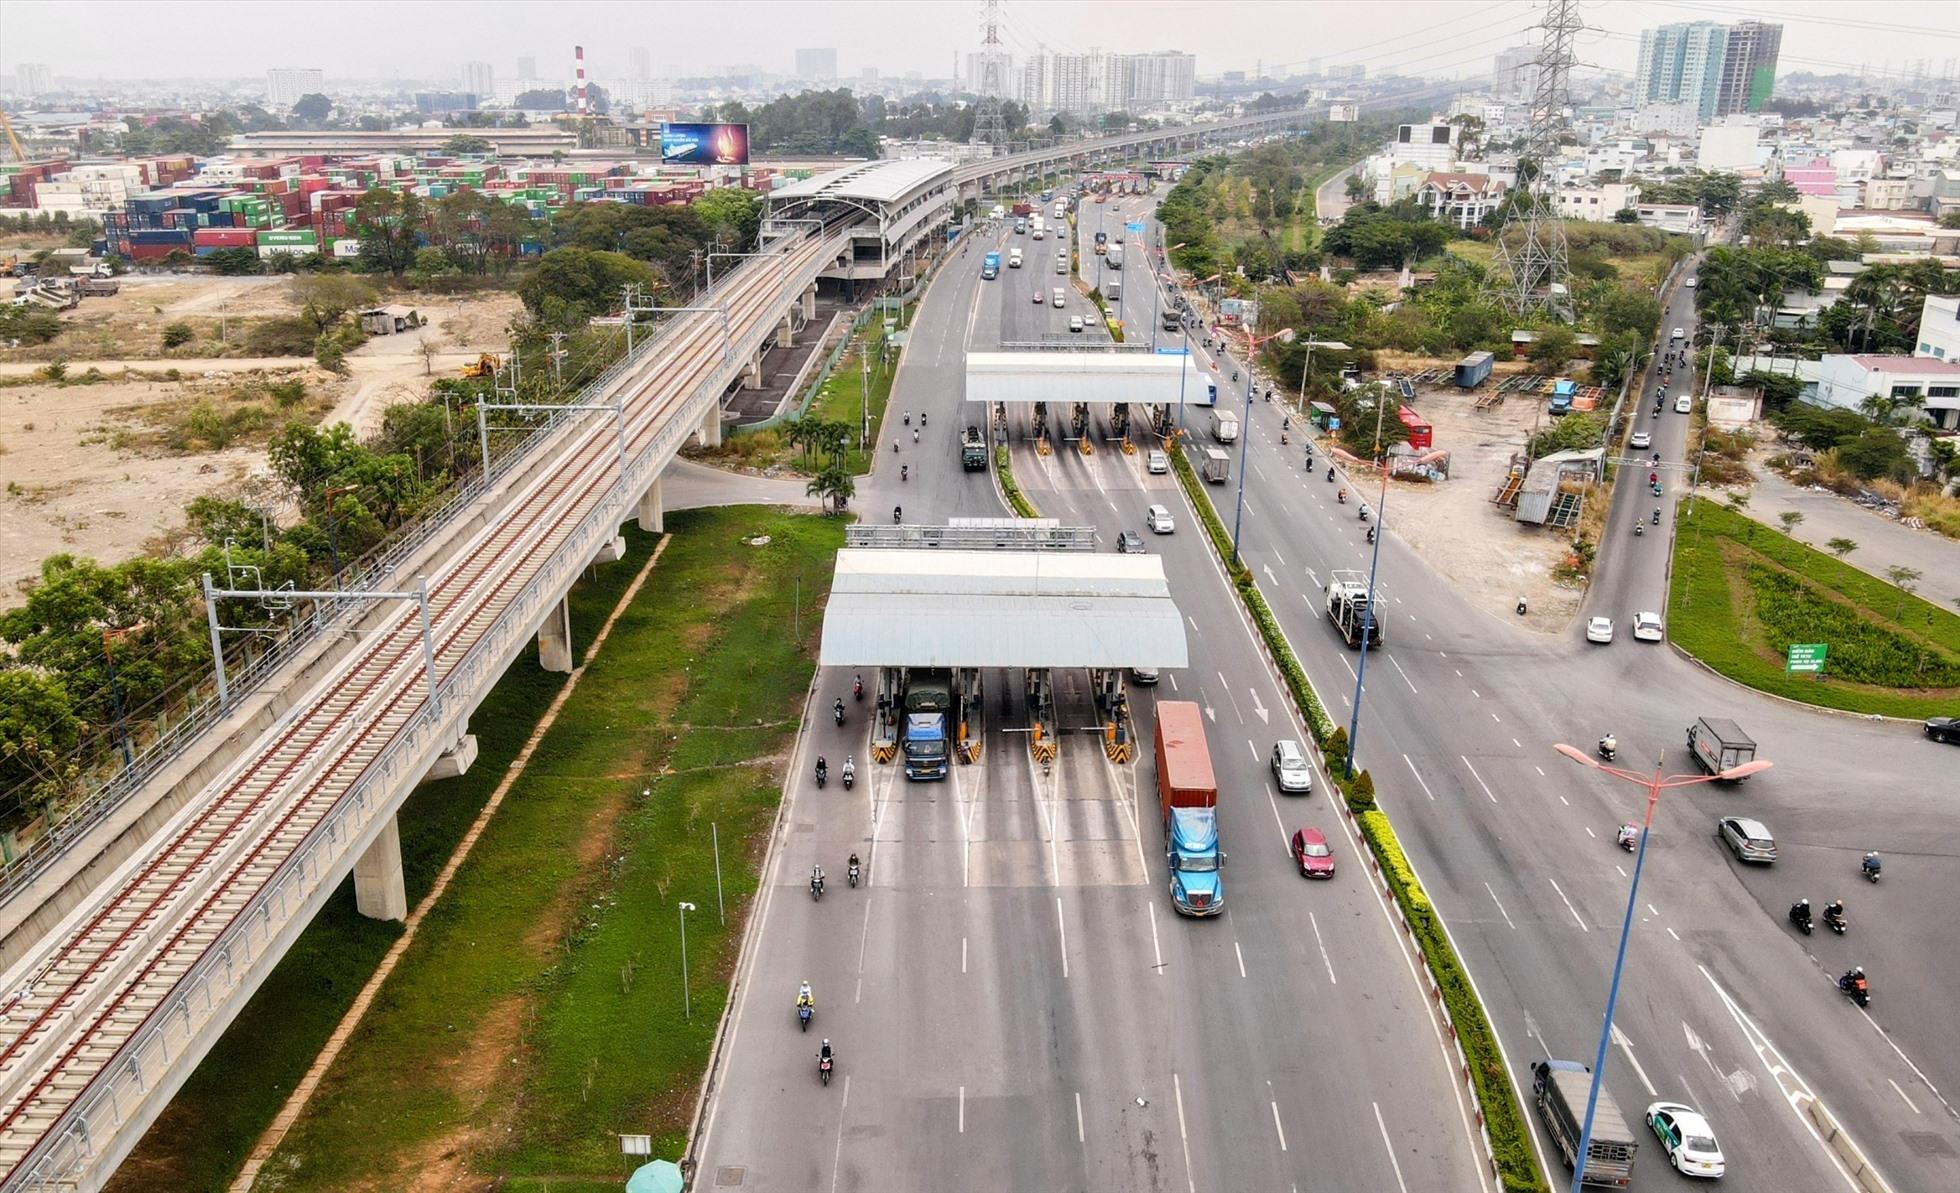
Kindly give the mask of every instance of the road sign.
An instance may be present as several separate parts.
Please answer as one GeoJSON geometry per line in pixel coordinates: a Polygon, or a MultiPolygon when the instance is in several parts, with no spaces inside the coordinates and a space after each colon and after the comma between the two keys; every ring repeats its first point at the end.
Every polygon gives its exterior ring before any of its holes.
{"type": "Polygon", "coordinates": [[[1125,224],[1126,232],[1140,234],[1146,232],[1146,227],[1144,223],[1140,221],[1132,221],[1125,224]]]}
{"type": "Polygon", "coordinates": [[[1159,346],[1155,349],[1155,353],[1159,355],[1180,356],[1187,356],[1190,354],[1188,348],[1180,346],[1174,347],[1159,346]]]}
{"type": "Polygon", "coordinates": [[[1827,644],[1791,644],[1788,649],[1786,673],[1813,673],[1820,674],[1824,671],[1827,652],[1827,644]]]}

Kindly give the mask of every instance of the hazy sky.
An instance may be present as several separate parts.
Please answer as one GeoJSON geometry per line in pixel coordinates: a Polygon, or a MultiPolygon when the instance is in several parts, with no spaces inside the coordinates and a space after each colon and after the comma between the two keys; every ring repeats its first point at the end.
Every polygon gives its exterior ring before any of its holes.
{"type": "MultiPolygon", "coordinates": [[[[980,47],[979,0],[713,0],[270,0],[5,0],[0,3],[0,73],[23,61],[49,64],[55,75],[73,77],[247,77],[275,66],[317,66],[337,78],[453,79],[461,62],[480,59],[511,73],[519,55],[536,57],[541,77],[569,76],[573,43],[583,41],[594,78],[625,75],[630,47],[647,47],[656,76],[673,64],[693,73],[740,62],[787,72],[798,47],[835,47],[844,77],[874,66],[887,75],[949,75],[955,55],[980,47]]],[[[1200,76],[1321,61],[1449,77],[1486,70],[1492,55],[1538,21],[1543,4],[1513,0],[1005,0],[1004,43],[1017,57],[1039,50],[1186,50],[1197,55],[1200,76]]],[[[1947,0],[1716,0],[1586,0],[1581,10],[1591,29],[1579,43],[1582,63],[1631,71],[1640,29],[1664,22],[1758,18],[1783,23],[1782,73],[1885,66],[1904,74],[1924,59],[1927,73],[1951,78],[1960,52],[1960,5],[1947,0]]]]}

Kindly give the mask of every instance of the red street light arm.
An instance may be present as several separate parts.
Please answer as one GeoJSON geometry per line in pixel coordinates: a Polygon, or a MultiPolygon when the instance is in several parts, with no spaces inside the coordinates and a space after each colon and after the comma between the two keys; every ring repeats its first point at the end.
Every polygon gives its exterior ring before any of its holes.
{"type": "Polygon", "coordinates": [[[1737,781],[1770,768],[1775,764],[1769,760],[1753,760],[1714,774],[1693,774],[1666,776],[1662,778],[1630,771],[1620,767],[1605,764],[1588,753],[1568,744],[1556,743],[1553,749],[1569,758],[1586,766],[1656,790],[1662,790],[1715,781],[1737,781]]]}

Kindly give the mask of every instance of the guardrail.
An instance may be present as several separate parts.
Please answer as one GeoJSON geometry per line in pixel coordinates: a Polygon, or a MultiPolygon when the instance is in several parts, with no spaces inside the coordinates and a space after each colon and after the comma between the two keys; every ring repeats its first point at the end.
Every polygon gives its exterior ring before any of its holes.
{"type": "MultiPolygon", "coordinates": [[[[636,503],[668,451],[720,397],[773,327],[765,319],[679,404],[656,435],[504,609],[493,624],[437,686],[435,697],[410,718],[280,867],[101,1070],[103,1075],[63,1114],[22,1163],[23,1189],[68,1191],[129,1124],[146,1119],[140,1108],[166,1072],[193,1048],[215,1010],[242,991],[256,987],[256,967],[279,953],[354,863],[354,847],[379,814],[391,814],[397,798],[425,774],[430,757],[454,738],[448,723],[475,710],[474,694],[497,680],[549,603],[557,600],[636,503]]],[[[790,295],[809,281],[798,272],[784,288],[790,295]]],[[[570,426],[572,414],[553,414],[552,421],[570,426]]],[[[821,255],[807,268],[813,276],[822,263],[821,255]]]]}
{"type": "MultiPolygon", "coordinates": [[[[137,752],[131,762],[78,801],[56,824],[22,848],[0,874],[0,904],[13,898],[128,799],[261,688],[267,680],[326,633],[364,617],[377,605],[373,600],[318,602],[276,639],[273,646],[228,675],[228,699],[220,701],[214,694],[192,705],[183,716],[137,752]]],[[[477,506],[498,484],[573,421],[572,414],[553,414],[500,452],[492,452],[487,476],[479,469],[440,506],[379,553],[335,574],[335,586],[354,590],[386,587],[398,568],[477,506]]],[[[582,389],[567,404],[587,404],[602,396],[667,342],[679,320],[670,318],[657,326],[646,339],[582,389]]],[[[752,262],[726,276],[700,297],[709,298],[731,285],[756,265],[752,262]]]]}

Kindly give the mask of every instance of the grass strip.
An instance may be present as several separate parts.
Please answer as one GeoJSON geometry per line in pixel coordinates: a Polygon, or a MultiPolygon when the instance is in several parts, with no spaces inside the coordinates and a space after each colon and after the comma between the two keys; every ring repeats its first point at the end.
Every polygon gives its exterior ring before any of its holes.
{"type": "Polygon", "coordinates": [[[995,448],[995,470],[1003,495],[1016,516],[1024,518],[1039,518],[1039,513],[1018,484],[1012,472],[1009,448],[1005,444],[995,448]]]}
{"type": "Polygon", "coordinates": [[[1675,646],[1729,679],[1771,694],[1814,705],[1865,714],[1917,719],[1947,712],[1960,694],[1960,617],[1717,503],[1701,500],[1681,519],[1676,530],[1670,588],[1669,637],[1675,646]],[[1784,671],[1789,644],[1822,642],[1828,646],[1825,676],[1793,675],[1784,671]]]}
{"type": "Polygon", "coordinates": [[[1459,1044],[1468,1063],[1499,1181],[1508,1193],[1524,1193],[1546,1189],[1493,1029],[1461,962],[1453,950],[1384,813],[1375,808],[1373,777],[1364,769],[1349,780],[1339,778],[1347,743],[1346,731],[1334,724],[1313,690],[1284,633],[1259,590],[1249,568],[1232,566],[1232,541],[1183,450],[1171,451],[1174,469],[1209,538],[1323,754],[1329,775],[1340,785],[1414,935],[1425,962],[1438,987],[1459,1044]]]}
{"type": "Polygon", "coordinates": [[[653,1133],[658,1155],[679,1157],[780,795],[779,761],[792,743],[809,677],[822,593],[844,522],[737,507],[672,515],[668,551],[538,748],[521,778],[377,1000],[377,1013],[355,1036],[258,1182],[259,1189],[396,1187],[433,1172],[449,1180],[519,1178],[508,1187],[564,1189],[618,1181],[618,1131],[653,1133]],[[680,900],[694,903],[686,925],[691,1018],[684,1017],[678,945],[680,900]],[[717,916],[716,838],[728,919],[717,916]]]}

